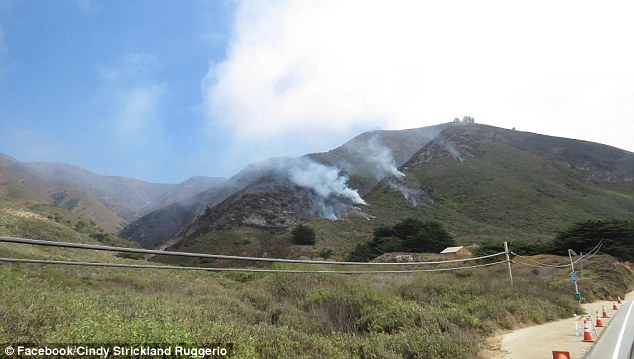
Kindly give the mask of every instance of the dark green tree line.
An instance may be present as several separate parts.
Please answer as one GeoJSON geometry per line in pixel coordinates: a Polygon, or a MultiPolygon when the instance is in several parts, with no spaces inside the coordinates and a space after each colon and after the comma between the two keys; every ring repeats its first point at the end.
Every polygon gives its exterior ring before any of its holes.
{"type": "Polygon", "coordinates": [[[611,255],[621,260],[630,261],[634,261],[634,220],[590,220],[577,223],[567,229],[559,233],[553,241],[553,254],[567,255],[567,249],[574,249],[577,253],[582,252],[586,253],[593,249],[599,242],[602,238],[604,241],[600,251],[611,255]]]}
{"type": "Polygon", "coordinates": [[[375,229],[372,241],[365,243],[358,244],[349,255],[348,259],[352,261],[368,261],[377,257],[384,253],[395,252],[432,252],[437,253],[449,246],[455,246],[455,241],[439,222],[433,221],[423,221],[411,218],[407,218],[392,226],[382,226],[375,229]]]}

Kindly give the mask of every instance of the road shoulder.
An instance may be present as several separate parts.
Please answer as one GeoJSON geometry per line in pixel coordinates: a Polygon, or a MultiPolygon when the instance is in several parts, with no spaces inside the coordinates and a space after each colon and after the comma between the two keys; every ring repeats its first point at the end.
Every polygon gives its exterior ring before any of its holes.
{"type": "MultiPolygon", "coordinates": [[[[503,332],[487,339],[481,355],[493,359],[518,359],[551,358],[554,350],[570,352],[571,358],[584,358],[591,350],[593,345],[607,328],[596,328],[596,333],[592,332],[594,343],[582,342],[583,336],[575,334],[575,322],[574,317],[557,321],[529,327],[509,332],[503,332]]],[[[612,310],[613,301],[599,301],[581,305],[585,310],[594,317],[597,311],[601,314],[603,305],[610,318],[602,320],[607,327],[616,312],[612,310]]],[[[626,294],[626,301],[623,305],[629,304],[634,298],[634,291],[626,294]]]]}

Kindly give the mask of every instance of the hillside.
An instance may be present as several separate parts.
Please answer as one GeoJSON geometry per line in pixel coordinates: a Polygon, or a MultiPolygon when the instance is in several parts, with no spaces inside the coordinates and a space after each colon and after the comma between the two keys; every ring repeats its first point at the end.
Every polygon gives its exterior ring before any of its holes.
{"type": "Polygon", "coordinates": [[[421,148],[438,136],[450,124],[441,124],[433,126],[402,130],[384,130],[370,131],[359,135],[342,145],[328,152],[311,154],[307,155],[307,157],[325,165],[339,168],[349,179],[350,187],[357,189],[360,194],[364,195],[374,188],[381,180],[388,176],[397,175],[397,168],[406,162],[421,148]]]}
{"type": "Polygon", "coordinates": [[[96,223],[100,226],[113,232],[117,231],[125,225],[126,221],[97,198],[84,190],[81,186],[52,177],[34,170],[22,163],[8,156],[0,154],[0,196],[21,204],[29,206],[38,205],[52,205],[72,212],[96,223]]]}
{"type": "Polygon", "coordinates": [[[272,159],[267,161],[256,163],[249,166],[219,185],[186,199],[176,201],[171,204],[153,211],[134,221],[121,230],[119,234],[124,238],[140,243],[144,248],[154,248],[162,245],[175,236],[186,225],[204,212],[206,208],[215,206],[253,181],[262,176],[276,166],[280,159],[272,159]]]}
{"type": "Polygon", "coordinates": [[[75,184],[103,202],[107,206],[118,214],[122,218],[130,222],[152,211],[185,199],[214,187],[221,185],[226,180],[221,178],[205,177],[200,176],[191,178],[179,184],[164,184],[152,183],[124,177],[99,175],[75,166],[67,164],[47,163],[28,163],[26,167],[59,180],[75,184]]]}
{"type": "MultiPolygon", "coordinates": [[[[296,159],[279,158],[252,165],[234,176],[222,186],[197,195],[185,201],[180,201],[155,211],[133,222],[120,232],[121,236],[138,242],[147,247],[159,246],[171,239],[174,240],[178,232],[188,237],[188,232],[201,233],[194,227],[213,228],[216,224],[204,222],[219,220],[225,222],[222,216],[227,217],[226,211],[243,220],[231,220],[232,226],[251,225],[260,228],[283,228],[302,222],[319,218],[332,218],[334,214],[332,210],[324,211],[319,199],[307,199],[308,192],[303,191],[297,201],[311,205],[293,208],[290,218],[287,208],[281,206],[280,201],[293,204],[293,195],[298,193],[296,184],[288,181],[289,172],[311,175],[309,169],[326,176],[335,176],[334,180],[347,178],[347,185],[362,194],[369,192],[382,179],[397,173],[397,167],[401,165],[449,124],[443,124],[422,128],[391,131],[373,131],[361,134],[339,147],[328,152],[312,154],[296,159]],[[219,206],[215,211],[223,215],[218,215],[202,217],[204,209],[219,206]],[[245,199],[252,202],[248,207],[241,208],[245,199]],[[301,161],[301,165],[293,167],[293,161],[301,161]],[[273,185],[277,190],[262,190],[273,185]],[[245,214],[235,215],[237,211],[245,214]]],[[[345,200],[343,206],[349,209],[345,200]]]]}
{"type": "Polygon", "coordinates": [[[459,238],[466,242],[486,238],[549,238],[555,232],[576,221],[595,218],[634,218],[634,153],[599,144],[502,129],[483,125],[463,125],[449,128],[413,156],[401,169],[405,173],[404,184],[421,189],[430,195],[434,203],[418,206],[389,206],[389,213],[382,209],[402,197],[397,191],[378,188],[365,198],[371,205],[367,212],[382,219],[416,216],[436,219],[441,222],[459,238]]]}
{"type": "Polygon", "coordinates": [[[0,196],[27,205],[39,204],[50,205],[65,209],[94,222],[113,233],[117,233],[130,222],[148,213],[172,204],[182,202],[197,194],[223,185],[227,181],[221,178],[203,177],[194,177],[178,184],[158,184],[122,177],[99,175],[69,164],[46,163],[22,163],[8,156],[0,154],[0,196]]]}
{"type": "MultiPolygon", "coordinates": [[[[376,171],[374,177],[361,177],[362,169],[369,170],[368,166],[358,166],[354,176],[349,176],[346,189],[355,190],[354,183],[377,184],[363,196],[364,203],[345,203],[348,210],[356,208],[352,217],[339,213],[333,217],[318,212],[315,200],[306,202],[307,194],[330,203],[339,203],[335,191],[322,195],[311,184],[303,187],[309,191],[297,190],[297,182],[289,181],[287,177],[262,177],[193,220],[169,243],[192,241],[198,237],[208,239],[194,241],[200,250],[220,252],[234,252],[230,244],[214,245],[214,231],[222,238],[230,228],[250,227],[262,231],[273,230],[270,235],[281,239],[288,235],[284,228],[309,220],[321,236],[318,245],[332,248],[343,256],[352,243],[367,240],[377,225],[393,224],[406,217],[433,219],[443,224],[462,245],[489,239],[551,239],[555,232],[577,221],[596,218],[634,218],[634,154],[605,145],[474,124],[447,125],[437,130],[433,139],[425,137],[418,142],[423,144],[399,168],[388,171],[376,171]],[[346,219],[335,221],[316,221],[316,217],[346,219]],[[287,206],[294,202],[302,205],[297,208],[287,206]]],[[[334,158],[341,163],[371,163],[375,152],[367,152],[368,158],[360,161],[358,151],[344,150],[349,143],[326,155],[322,154],[305,156],[309,159],[334,158]],[[345,153],[355,153],[348,159],[345,153]]],[[[337,178],[330,177],[332,182],[346,178],[347,172],[341,169],[337,178]]],[[[313,170],[313,178],[329,178],[313,170]]],[[[365,138],[375,138],[373,134],[366,134],[350,142],[365,138]]],[[[382,160],[379,156],[374,168],[389,168],[377,165],[382,160]]],[[[193,248],[185,242],[184,247],[193,248]]]]}
{"type": "MultiPolygon", "coordinates": [[[[438,220],[463,244],[498,238],[549,239],[554,232],[580,220],[608,218],[632,218],[634,211],[634,154],[600,144],[503,129],[485,125],[449,123],[409,130],[367,132],[330,151],[296,158],[279,158],[252,165],[228,180],[200,177],[177,184],[154,184],[122,177],[101,176],[70,165],[37,163],[24,164],[7,156],[0,156],[0,195],[23,205],[50,205],[68,210],[147,248],[162,247],[199,237],[213,238],[213,232],[225,233],[233,228],[249,227],[262,233],[261,237],[287,238],[288,228],[300,223],[310,222],[322,237],[325,245],[344,254],[356,242],[366,240],[377,225],[392,224],[408,216],[438,220]]],[[[229,250],[204,245],[205,250],[229,250]]]]}

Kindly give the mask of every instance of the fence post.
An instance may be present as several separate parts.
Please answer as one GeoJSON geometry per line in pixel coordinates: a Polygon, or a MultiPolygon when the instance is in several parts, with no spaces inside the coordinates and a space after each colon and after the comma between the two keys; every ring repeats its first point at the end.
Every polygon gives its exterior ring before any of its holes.
{"type": "Polygon", "coordinates": [[[512,274],[511,263],[508,246],[507,242],[505,240],[504,245],[504,247],[509,273],[511,285],[513,286],[513,278],[512,274]]]}

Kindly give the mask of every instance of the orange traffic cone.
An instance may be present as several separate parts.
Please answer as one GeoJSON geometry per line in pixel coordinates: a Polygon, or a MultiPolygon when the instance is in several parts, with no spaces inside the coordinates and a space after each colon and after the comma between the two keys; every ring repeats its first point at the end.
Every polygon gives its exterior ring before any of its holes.
{"type": "Polygon", "coordinates": [[[595,327],[604,327],[601,317],[600,318],[599,313],[600,312],[596,311],[596,323],[595,327]]]}
{"type": "Polygon", "coordinates": [[[618,310],[618,308],[616,302],[613,302],[613,305],[612,310],[618,310]]]}
{"type": "Polygon", "coordinates": [[[606,306],[602,305],[602,318],[609,318],[605,309],[605,307],[606,306]]]}
{"type": "Polygon", "coordinates": [[[587,321],[584,320],[584,335],[583,342],[593,342],[592,334],[591,334],[587,321]]]}
{"type": "Polygon", "coordinates": [[[621,300],[620,296],[617,296],[617,302],[618,304],[622,304],[622,300],[621,300]]]}
{"type": "Polygon", "coordinates": [[[552,352],[553,356],[553,359],[570,359],[570,353],[567,351],[554,351],[552,352]]]}

